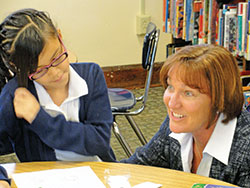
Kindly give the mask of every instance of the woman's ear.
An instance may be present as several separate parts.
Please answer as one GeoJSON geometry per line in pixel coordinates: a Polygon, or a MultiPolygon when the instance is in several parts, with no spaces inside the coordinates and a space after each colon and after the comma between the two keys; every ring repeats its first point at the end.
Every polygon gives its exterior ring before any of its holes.
{"type": "Polygon", "coordinates": [[[62,39],[62,34],[60,29],[57,29],[57,32],[60,38],[62,39]]]}

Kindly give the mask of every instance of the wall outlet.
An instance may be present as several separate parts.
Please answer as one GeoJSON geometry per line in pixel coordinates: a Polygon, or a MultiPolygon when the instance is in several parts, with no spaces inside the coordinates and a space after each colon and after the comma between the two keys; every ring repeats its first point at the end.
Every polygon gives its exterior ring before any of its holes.
{"type": "Polygon", "coordinates": [[[146,30],[148,25],[151,20],[151,16],[147,15],[137,15],[136,18],[136,34],[139,35],[146,34],[146,30]]]}

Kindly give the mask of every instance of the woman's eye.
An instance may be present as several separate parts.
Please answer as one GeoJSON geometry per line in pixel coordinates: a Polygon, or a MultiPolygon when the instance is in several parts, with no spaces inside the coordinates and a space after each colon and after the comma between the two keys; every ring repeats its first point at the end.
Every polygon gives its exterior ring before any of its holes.
{"type": "Polygon", "coordinates": [[[168,85],[167,89],[172,89],[173,87],[174,86],[168,85]]]}
{"type": "Polygon", "coordinates": [[[194,96],[192,92],[190,91],[185,91],[185,96],[191,97],[189,96],[194,96]]]}
{"type": "Polygon", "coordinates": [[[172,85],[168,85],[167,88],[167,90],[171,90],[169,91],[173,90],[173,86],[172,85]]]}

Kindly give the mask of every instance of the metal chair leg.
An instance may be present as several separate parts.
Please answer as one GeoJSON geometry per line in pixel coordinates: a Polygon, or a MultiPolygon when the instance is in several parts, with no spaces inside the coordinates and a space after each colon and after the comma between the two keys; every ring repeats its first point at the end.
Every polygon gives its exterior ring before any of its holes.
{"type": "Polygon", "coordinates": [[[147,142],[139,127],[138,127],[136,123],[132,117],[133,116],[125,115],[126,118],[130,124],[136,134],[140,141],[142,145],[145,145],[147,142]]]}
{"type": "Polygon", "coordinates": [[[124,150],[127,156],[129,157],[133,154],[128,144],[125,140],[123,136],[121,134],[117,123],[115,122],[113,122],[112,129],[114,134],[124,150]]]}

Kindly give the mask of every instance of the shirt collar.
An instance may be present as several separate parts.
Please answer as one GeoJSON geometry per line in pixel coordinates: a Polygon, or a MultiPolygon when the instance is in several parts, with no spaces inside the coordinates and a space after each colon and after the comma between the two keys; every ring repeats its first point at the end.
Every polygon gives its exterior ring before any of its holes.
{"type": "Polygon", "coordinates": [[[70,73],[69,90],[69,95],[68,100],[72,100],[88,94],[88,87],[86,82],[83,78],[79,76],[77,72],[70,66],[70,73]]]}
{"type": "Polygon", "coordinates": [[[186,172],[191,172],[190,169],[191,165],[192,167],[193,151],[193,141],[192,134],[190,133],[176,133],[172,132],[169,136],[175,139],[180,143],[181,147],[181,154],[183,169],[186,172]]]}
{"type": "MultiPolygon", "coordinates": [[[[70,67],[69,76],[70,74],[69,85],[69,93],[68,98],[63,102],[67,102],[75,99],[88,94],[88,87],[86,81],[78,75],[78,74],[70,65],[69,69],[70,67]]],[[[52,100],[47,92],[44,87],[35,81],[33,81],[36,89],[41,106],[45,106],[48,108],[54,106],[54,104],[52,100]]]]}
{"type": "MultiPolygon", "coordinates": [[[[222,120],[226,117],[222,114],[220,114],[214,130],[203,152],[203,153],[207,153],[212,156],[226,165],[228,164],[229,156],[232,143],[235,130],[237,121],[237,117],[232,120],[231,120],[226,124],[222,123],[222,120]]],[[[180,143],[181,147],[181,151],[183,163],[184,164],[185,162],[190,163],[193,154],[189,152],[192,151],[192,137],[191,133],[174,133],[172,132],[169,136],[175,139],[180,143]]]]}
{"type": "Polygon", "coordinates": [[[229,156],[231,148],[232,143],[237,121],[237,118],[235,118],[227,123],[226,124],[222,123],[222,120],[226,118],[225,117],[224,114],[220,114],[214,130],[203,152],[205,152],[209,154],[226,165],[228,165],[229,156]]]}

